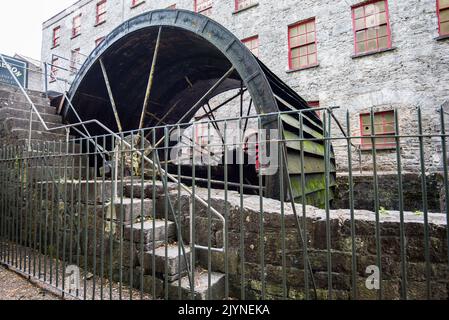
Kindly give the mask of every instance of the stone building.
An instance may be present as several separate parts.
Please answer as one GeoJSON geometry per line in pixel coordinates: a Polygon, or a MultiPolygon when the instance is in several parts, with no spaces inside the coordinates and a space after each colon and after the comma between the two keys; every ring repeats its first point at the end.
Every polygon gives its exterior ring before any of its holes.
{"type": "MultiPolygon", "coordinates": [[[[341,1],[319,0],[164,0],[151,1],[138,0],[82,0],[43,23],[42,60],[62,68],[53,68],[59,76],[70,80],[83,60],[107,34],[124,21],[143,12],[156,9],[169,8],[193,10],[209,16],[223,25],[236,35],[276,74],[310,103],[311,107],[341,107],[334,112],[343,129],[347,130],[345,111],[349,111],[350,132],[353,137],[353,172],[373,172],[371,139],[362,138],[371,133],[370,110],[374,107],[375,133],[385,135],[385,139],[376,139],[376,158],[379,172],[388,175],[397,171],[395,139],[390,137],[395,131],[394,110],[398,110],[400,134],[412,136],[418,134],[418,108],[422,109],[423,133],[436,134],[440,131],[440,117],[438,110],[449,98],[449,0],[376,0],[372,1],[350,0],[341,1]]],[[[421,172],[418,138],[409,137],[400,141],[403,171],[409,173],[421,172]]],[[[426,173],[441,172],[442,166],[441,139],[423,139],[426,173]]],[[[346,140],[335,140],[333,144],[337,158],[339,173],[348,169],[346,140]]],[[[342,137],[341,131],[334,121],[333,135],[342,137]]],[[[52,82],[49,88],[56,91],[66,89],[52,82]]]]}

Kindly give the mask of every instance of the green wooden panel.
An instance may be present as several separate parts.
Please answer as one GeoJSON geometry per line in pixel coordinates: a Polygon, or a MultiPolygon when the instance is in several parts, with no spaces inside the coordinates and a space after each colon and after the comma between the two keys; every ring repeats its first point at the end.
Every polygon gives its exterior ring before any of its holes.
{"type": "MultiPolygon", "coordinates": [[[[309,174],[311,175],[306,175],[305,180],[306,189],[305,190],[305,194],[307,195],[321,190],[325,190],[325,174],[309,174]]],[[[301,175],[290,175],[290,180],[292,184],[293,192],[295,198],[302,196],[301,175]]],[[[334,174],[330,174],[330,181],[329,186],[331,187],[336,186],[336,179],[334,174]]]]}
{"type": "MultiPolygon", "coordinates": [[[[306,174],[315,173],[325,173],[325,164],[323,158],[319,158],[311,156],[304,155],[304,170],[306,174]]],[[[296,152],[288,151],[288,170],[289,174],[302,174],[301,167],[301,156],[300,152],[296,152]]],[[[336,172],[336,168],[335,164],[331,160],[330,172],[336,172]]]]}
{"type": "MultiPolygon", "coordinates": [[[[285,115],[281,115],[281,119],[286,123],[291,126],[298,129],[298,133],[300,129],[300,123],[299,119],[294,117],[290,115],[284,114],[285,115]]],[[[322,139],[324,138],[323,134],[322,134],[303,124],[303,131],[307,133],[313,137],[317,139],[322,139]]]]}

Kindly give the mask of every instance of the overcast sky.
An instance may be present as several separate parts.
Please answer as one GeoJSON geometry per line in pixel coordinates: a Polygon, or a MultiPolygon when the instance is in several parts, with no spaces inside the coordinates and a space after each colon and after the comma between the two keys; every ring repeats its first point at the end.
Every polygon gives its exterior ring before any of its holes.
{"type": "Polygon", "coordinates": [[[42,23],[50,18],[70,5],[76,2],[75,0],[2,0],[0,6],[0,53],[11,55],[18,53],[40,60],[41,56],[42,23]]]}

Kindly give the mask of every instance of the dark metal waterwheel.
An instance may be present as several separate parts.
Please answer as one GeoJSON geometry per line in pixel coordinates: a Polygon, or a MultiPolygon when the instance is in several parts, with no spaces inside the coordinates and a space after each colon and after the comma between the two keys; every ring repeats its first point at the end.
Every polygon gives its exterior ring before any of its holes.
{"type": "MultiPolygon", "coordinates": [[[[208,100],[230,90],[246,91],[256,112],[263,115],[287,111],[304,110],[310,108],[303,99],[277,77],[242,44],[232,33],[216,22],[204,16],[185,10],[159,10],[142,14],[124,23],[111,32],[99,47],[90,54],[73,82],[69,93],[72,103],[82,120],[97,119],[116,131],[124,131],[189,121],[208,100]]],[[[307,138],[302,144],[298,141],[288,141],[285,146],[289,173],[284,175],[284,182],[290,181],[296,201],[301,202],[304,194],[309,205],[323,206],[325,202],[325,149],[323,123],[314,111],[306,111],[301,118],[298,114],[282,115],[280,122],[277,116],[262,117],[263,129],[280,129],[284,139],[307,138]],[[301,174],[303,169],[305,173],[303,182],[301,174]]],[[[265,195],[272,198],[279,198],[280,171],[277,175],[264,177],[265,195]]],[[[335,162],[331,147],[326,154],[330,155],[327,168],[330,173],[329,187],[335,186],[335,162]]],[[[67,104],[62,111],[67,122],[78,122],[67,104]]],[[[104,134],[100,128],[88,125],[90,134],[104,134]]]]}

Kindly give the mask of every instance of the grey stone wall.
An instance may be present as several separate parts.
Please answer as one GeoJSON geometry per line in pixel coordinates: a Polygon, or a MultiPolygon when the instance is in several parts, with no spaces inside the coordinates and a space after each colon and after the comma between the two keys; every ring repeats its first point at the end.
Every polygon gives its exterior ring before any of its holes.
{"type": "MultiPolygon", "coordinates": [[[[211,190],[211,206],[224,215],[228,212],[228,263],[232,296],[240,298],[243,272],[246,299],[258,299],[262,297],[262,275],[261,262],[264,261],[266,299],[280,299],[284,298],[283,279],[284,272],[286,279],[286,298],[291,299],[301,299],[305,298],[304,283],[304,251],[299,239],[293,210],[289,204],[285,204],[282,217],[281,202],[269,199],[263,199],[263,216],[261,213],[259,196],[243,195],[244,207],[240,206],[240,194],[229,191],[226,203],[223,190],[211,190]],[[261,254],[263,248],[263,261],[261,254]]],[[[366,289],[365,282],[368,276],[365,268],[376,264],[375,214],[371,211],[359,210],[355,211],[355,255],[356,269],[352,267],[352,255],[351,222],[349,210],[332,210],[329,216],[330,244],[333,295],[333,299],[349,299],[353,296],[351,292],[351,274],[356,273],[357,299],[377,299],[378,291],[366,289]]],[[[380,215],[380,236],[384,299],[399,299],[401,286],[400,223],[398,211],[388,211],[380,215]]],[[[407,273],[407,291],[409,299],[425,299],[425,284],[424,232],[423,216],[412,212],[405,212],[405,253],[407,273]]],[[[317,290],[318,299],[328,299],[326,216],[326,211],[308,206],[305,211],[308,245],[308,254],[317,290]]],[[[432,299],[449,299],[447,253],[447,233],[444,214],[429,214],[431,279],[432,299]]],[[[208,230],[208,208],[197,203],[195,213],[195,234],[198,244],[207,246],[210,234],[212,246],[220,248],[223,244],[223,227],[219,220],[212,216],[211,231],[208,230]]],[[[170,192],[174,207],[181,201],[182,232],[185,241],[189,241],[190,196],[182,194],[180,198],[176,190],[170,192]]],[[[225,271],[223,254],[213,253],[211,261],[212,269],[221,272],[225,271]]],[[[199,252],[199,262],[204,266],[208,266],[208,252],[199,252]]],[[[165,211],[162,189],[157,204],[159,215],[165,211]]],[[[207,190],[198,189],[197,194],[207,199],[207,190]]],[[[296,209],[300,217],[304,216],[302,208],[299,204],[296,209]]],[[[311,289],[310,297],[315,297],[311,289]]]]}
{"type": "MultiPolygon", "coordinates": [[[[449,62],[449,44],[446,40],[437,42],[438,28],[435,0],[388,1],[393,50],[358,58],[353,58],[354,48],[350,6],[360,2],[355,0],[337,2],[328,0],[306,0],[302,1],[286,0],[273,1],[259,0],[258,5],[242,12],[234,13],[234,2],[214,0],[211,17],[221,23],[241,39],[255,35],[259,36],[259,56],[263,62],[308,101],[320,101],[321,107],[341,106],[334,112],[345,128],[346,111],[350,111],[351,131],[354,136],[360,136],[359,113],[369,111],[372,106],[380,111],[398,108],[401,134],[417,134],[416,109],[421,106],[423,113],[423,125],[425,133],[438,133],[439,127],[437,108],[449,97],[449,74],[446,69],[449,62]],[[319,67],[288,73],[288,25],[311,17],[316,17],[319,67]]],[[[176,3],[177,8],[193,10],[194,0],[169,0],[147,1],[131,10],[129,0],[108,0],[107,5],[107,19],[105,24],[95,27],[95,1],[84,0],[43,24],[42,60],[49,61],[53,52],[69,58],[71,49],[80,48],[82,53],[87,54],[94,48],[95,39],[104,36],[123,21],[142,12],[167,7],[176,3]],[[82,28],[80,37],[71,40],[71,25],[73,16],[82,12],[82,28]],[[61,24],[61,46],[51,50],[52,28],[61,24]]],[[[416,172],[420,164],[417,155],[419,148],[416,139],[405,139],[402,144],[401,154],[405,171],[416,172]]],[[[442,162],[439,139],[425,139],[426,170],[433,171],[441,170],[442,162]]],[[[396,171],[396,153],[390,150],[383,150],[376,153],[379,170],[396,171]]],[[[338,170],[347,171],[347,150],[344,142],[334,141],[338,170]]],[[[369,170],[372,165],[371,152],[361,152],[362,170],[369,170]]],[[[338,127],[333,126],[334,136],[341,136],[338,127]]],[[[232,110],[220,116],[234,115],[236,110],[232,110]]],[[[360,144],[360,139],[356,138],[352,141],[355,145],[360,144]]],[[[354,151],[354,157],[359,157],[358,152],[354,151]]]]}

